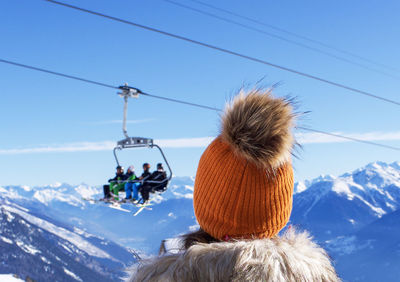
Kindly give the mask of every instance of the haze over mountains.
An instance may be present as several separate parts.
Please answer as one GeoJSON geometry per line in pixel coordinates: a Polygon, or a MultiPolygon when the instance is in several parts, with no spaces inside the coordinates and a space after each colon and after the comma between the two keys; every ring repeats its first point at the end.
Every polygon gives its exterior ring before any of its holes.
{"type": "MultiPolygon", "coordinates": [[[[154,198],[152,210],[144,210],[135,218],[132,213],[138,209],[129,204],[120,205],[129,212],[111,208],[105,204],[88,202],[81,198],[101,198],[101,188],[84,185],[73,186],[66,184],[59,184],[43,187],[11,186],[0,187],[0,197],[1,209],[0,247],[5,250],[1,255],[0,273],[15,273],[22,276],[28,275],[39,280],[45,280],[53,275],[61,281],[75,280],[90,281],[98,279],[119,281],[125,267],[135,262],[131,249],[136,251],[141,257],[157,253],[162,239],[178,236],[198,227],[194,215],[192,203],[194,179],[189,177],[174,177],[167,192],[154,198]]],[[[396,281],[400,274],[400,248],[400,162],[389,164],[377,162],[338,177],[330,176],[322,176],[313,180],[296,184],[293,209],[290,223],[300,229],[306,229],[326,248],[335,261],[337,269],[344,280],[353,281],[396,281]]]]}

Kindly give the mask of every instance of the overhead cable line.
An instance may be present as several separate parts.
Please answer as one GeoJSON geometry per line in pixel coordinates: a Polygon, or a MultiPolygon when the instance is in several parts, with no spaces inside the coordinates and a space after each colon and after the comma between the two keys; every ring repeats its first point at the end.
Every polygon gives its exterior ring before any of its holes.
{"type": "Polygon", "coordinates": [[[198,0],[189,0],[198,4],[211,8],[215,10],[223,12],[230,15],[264,26],[280,32],[285,33],[294,37],[311,42],[330,49],[353,57],[375,65],[399,72],[399,69],[367,58],[354,53],[331,45],[318,40],[313,39],[293,32],[286,29],[260,21],[255,19],[232,11],[227,9],[221,8],[211,4],[198,0]]]}
{"type": "Polygon", "coordinates": [[[201,10],[172,0],[161,0],[163,1],[176,6],[196,12],[210,17],[215,18],[228,23],[236,25],[249,30],[254,31],[273,38],[310,50],[330,57],[339,60],[359,67],[373,72],[397,79],[400,79],[400,77],[377,69],[372,68],[366,65],[336,55],[314,47],[274,34],[261,29],[238,22],[237,21],[222,17],[218,15],[201,10]]]}
{"type": "Polygon", "coordinates": [[[45,73],[52,74],[58,76],[81,81],[88,83],[97,85],[110,88],[118,89],[118,87],[103,83],[78,77],[57,72],[40,68],[15,62],[7,60],[1,59],[0,57],[0,62],[17,66],[28,69],[34,70],[45,73]]]}
{"type": "MultiPolygon", "coordinates": [[[[20,67],[37,71],[54,75],[75,80],[84,82],[96,85],[114,89],[121,89],[115,86],[104,83],[83,78],[71,75],[66,74],[45,69],[37,67],[6,60],[0,58],[0,62],[20,67]]],[[[197,107],[216,111],[220,111],[220,109],[215,108],[208,106],[201,105],[189,102],[178,100],[171,98],[164,97],[151,94],[140,91],[141,95],[168,101],[197,107]]]]}
{"type": "MultiPolygon", "coordinates": [[[[28,65],[6,60],[0,58],[0,62],[24,68],[37,71],[54,75],[75,80],[92,84],[109,88],[117,89],[121,89],[120,87],[116,87],[108,84],[87,79],[58,72],[53,71],[41,68],[28,65]]],[[[322,134],[336,137],[357,142],[377,146],[382,147],[393,150],[400,151],[400,148],[364,140],[332,133],[327,132],[310,128],[302,127],[295,127],[298,129],[322,134]]],[[[224,110],[212,107],[204,105],[180,100],[166,97],[158,96],[143,92],[135,88],[142,95],[150,97],[164,100],[172,102],[210,110],[221,112],[224,110]]]]}
{"type": "Polygon", "coordinates": [[[184,101],[166,97],[158,96],[151,94],[143,92],[141,92],[142,95],[154,98],[168,101],[178,103],[187,105],[197,107],[206,109],[216,111],[221,111],[220,109],[209,106],[203,105],[198,104],[184,101]]]}
{"type": "MultiPolygon", "coordinates": [[[[41,72],[50,74],[75,80],[81,81],[92,84],[101,86],[115,89],[119,89],[118,87],[103,83],[78,77],[57,72],[24,64],[2,59],[0,59],[0,62],[9,64],[21,67],[28,69],[35,70],[41,72]]],[[[174,99],[155,95],[143,92],[140,92],[140,94],[154,98],[168,101],[173,102],[184,104],[191,106],[194,106],[211,110],[219,111],[219,109],[207,106],[195,104],[196,103],[187,102],[174,99]]]]}
{"type": "Polygon", "coordinates": [[[385,148],[396,150],[400,151],[400,148],[383,144],[369,141],[351,137],[347,136],[339,135],[340,134],[331,133],[323,131],[310,128],[302,127],[298,126],[295,128],[302,130],[313,132],[330,136],[339,138],[362,143],[372,145],[379,146],[385,148]]]}
{"type": "Polygon", "coordinates": [[[254,57],[233,51],[220,47],[199,41],[175,34],[137,23],[119,18],[107,15],[68,4],[52,0],[44,0],[44,1],[59,5],[91,14],[109,19],[115,21],[130,25],[147,30],[161,34],[198,45],[232,55],[255,62],[266,65],[305,77],[331,85],[344,89],[348,90],[355,93],[373,98],[393,104],[400,106],[400,102],[383,97],[375,94],[352,87],[336,82],[329,80],[313,75],[300,71],[279,65],[254,57]]]}

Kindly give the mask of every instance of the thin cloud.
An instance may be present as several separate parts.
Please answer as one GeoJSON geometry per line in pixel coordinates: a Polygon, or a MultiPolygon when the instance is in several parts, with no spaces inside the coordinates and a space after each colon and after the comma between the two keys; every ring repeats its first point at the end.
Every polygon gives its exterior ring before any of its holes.
{"type": "MultiPolygon", "coordinates": [[[[77,152],[106,151],[112,150],[116,145],[116,141],[104,141],[100,142],[83,142],[64,144],[49,146],[45,146],[26,148],[0,149],[0,155],[28,154],[35,153],[54,153],[77,152]]],[[[206,147],[215,137],[202,137],[200,138],[192,138],[170,139],[154,140],[154,143],[164,148],[187,148],[206,147]]]]}
{"type": "MultiPolygon", "coordinates": [[[[103,141],[101,142],[84,142],[64,144],[50,146],[46,146],[26,148],[0,149],[0,155],[26,154],[37,153],[53,153],[76,152],[106,151],[111,150],[115,147],[116,143],[115,141],[103,141]]],[[[154,140],[155,143],[163,148],[200,148],[208,146],[215,137],[200,137],[198,138],[189,138],[167,139],[154,140]]],[[[378,132],[358,133],[348,134],[340,132],[332,132],[332,134],[338,134],[366,141],[391,141],[400,140],[400,132],[378,132]]],[[[329,136],[318,133],[297,133],[295,136],[297,141],[301,144],[339,143],[348,142],[352,142],[352,141],[332,136],[329,136]]]]}
{"type": "Polygon", "coordinates": [[[164,148],[190,148],[205,147],[209,145],[215,137],[202,137],[200,138],[190,138],[172,139],[168,139],[154,140],[155,143],[160,146],[164,148]]]}
{"type": "Polygon", "coordinates": [[[109,141],[104,141],[102,142],[84,142],[64,144],[51,146],[45,146],[29,148],[2,149],[0,149],[0,154],[3,155],[21,154],[42,153],[51,153],[74,152],[82,152],[112,150],[115,146],[115,142],[109,141]]]}

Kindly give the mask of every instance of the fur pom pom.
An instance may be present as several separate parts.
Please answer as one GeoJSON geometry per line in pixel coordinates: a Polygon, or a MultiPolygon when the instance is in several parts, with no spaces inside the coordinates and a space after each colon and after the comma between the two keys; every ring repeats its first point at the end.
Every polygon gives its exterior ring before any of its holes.
{"type": "Polygon", "coordinates": [[[222,130],[221,135],[224,140],[231,145],[235,153],[260,167],[273,169],[278,167],[290,159],[294,141],[291,131],[294,123],[294,116],[290,102],[284,99],[272,97],[271,90],[259,91],[261,90],[254,90],[246,94],[242,90],[226,108],[222,118],[222,130]]]}

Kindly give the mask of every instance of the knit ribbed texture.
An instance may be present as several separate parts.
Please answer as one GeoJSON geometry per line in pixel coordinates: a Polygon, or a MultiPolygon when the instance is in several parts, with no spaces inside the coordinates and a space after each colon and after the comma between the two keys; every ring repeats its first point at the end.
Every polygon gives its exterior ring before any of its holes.
{"type": "Polygon", "coordinates": [[[292,207],[293,181],[293,170],[290,163],[286,163],[269,173],[264,169],[260,168],[243,158],[236,155],[228,144],[218,136],[208,147],[201,157],[196,175],[194,193],[194,208],[196,217],[202,229],[215,238],[224,239],[227,235],[231,238],[270,238],[277,234],[288,222],[292,207]]]}

